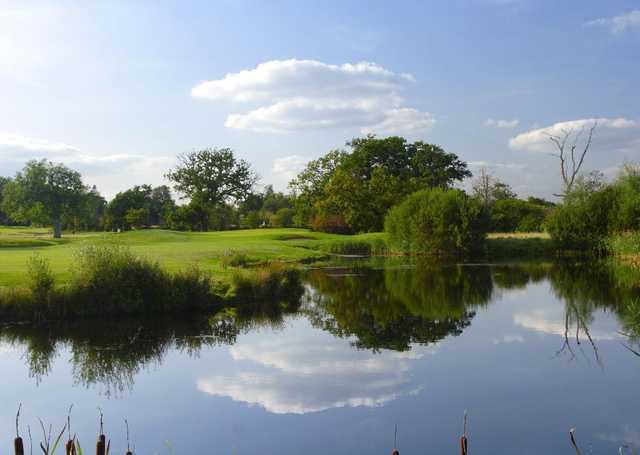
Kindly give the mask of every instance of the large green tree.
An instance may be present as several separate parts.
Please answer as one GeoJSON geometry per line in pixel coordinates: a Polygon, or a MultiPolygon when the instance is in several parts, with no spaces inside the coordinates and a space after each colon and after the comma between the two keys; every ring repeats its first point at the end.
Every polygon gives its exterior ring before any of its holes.
{"type": "Polygon", "coordinates": [[[38,161],[34,160],[28,162],[20,173],[19,171],[13,180],[4,186],[2,207],[16,221],[29,221],[53,227],[54,238],[60,238],[61,236],[63,218],[71,216],[78,211],[84,195],[87,191],[83,184],[79,173],[61,164],[55,164],[45,160],[38,161]]]}
{"type": "Polygon", "coordinates": [[[289,186],[298,194],[296,209],[314,220],[313,225],[316,229],[352,232],[381,231],[387,211],[408,195],[421,189],[438,187],[445,189],[451,187],[455,182],[471,176],[466,164],[453,153],[448,153],[438,146],[420,141],[409,143],[402,137],[377,138],[371,135],[363,138],[356,138],[346,144],[352,149],[350,153],[334,151],[325,157],[308,164],[306,168],[289,186]]]}
{"type": "MultiPolygon", "coordinates": [[[[249,195],[258,178],[247,161],[235,158],[233,151],[229,148],[212,148],[181,155],[178,158],[179,163],[177,167],[167,173],[166,177],[174,183],[174,188],[200,207],[208,207],[213,208],[242,200],[249,195]]],[[[209,230],[209,210],[202,210],[202,230],[209,230]]]]}

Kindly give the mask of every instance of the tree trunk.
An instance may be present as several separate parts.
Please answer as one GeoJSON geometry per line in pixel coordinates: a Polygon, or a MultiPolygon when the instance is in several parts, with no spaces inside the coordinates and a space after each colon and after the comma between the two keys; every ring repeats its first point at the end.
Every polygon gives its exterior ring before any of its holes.
{"type": "Polygon", "coordinates": [[[60,238],[61,238],[62,233],[61,232],[61,223],[59,219],[53,221],[53,237],[57,239],[60,238]]]}

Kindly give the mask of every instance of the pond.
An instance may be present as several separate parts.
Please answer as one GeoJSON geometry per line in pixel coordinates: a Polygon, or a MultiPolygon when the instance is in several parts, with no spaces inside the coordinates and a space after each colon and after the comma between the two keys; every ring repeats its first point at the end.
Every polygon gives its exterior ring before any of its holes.
{"type": "Polygon", "coordinates": [[[394,428],[398,428],[397,444],[401,454],[457,453],[464,412],[468,411],[471,454],[508,454],[573,453],[567,430],[573,427],[583,453],[617,454],[620,446],[640,447],[640,357],[638,353],[640,294],[635,277],[606,264],[427,265],[361,264],[355,267],[307,271],[305,296],[298,306],[251,305],[239,312],[227,311],[208,318],[186,320],[122,321],[118,323],[77,323],[46,327],[10,326],[0,327],[0,446],[4,454],[11,447],[18,403],[23,402],[21,421],[23,435],[29,423],[35,440],[40,441],[38,417],[60,429],[64,425],[68,408],[73,403],[72,428],[87,451],[93,448],[98,431],[98,406],[104,411],[106,432],[112,440],[112,453],[124,453],[126,448],[125,417],[130,424],[132,445],[137,453],[338,454],[390,453],[394,445],[394,428]]]}

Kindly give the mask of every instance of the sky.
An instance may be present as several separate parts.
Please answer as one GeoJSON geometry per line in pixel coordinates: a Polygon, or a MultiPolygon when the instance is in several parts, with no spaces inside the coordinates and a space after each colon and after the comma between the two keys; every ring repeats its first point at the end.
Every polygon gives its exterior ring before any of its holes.
{"type": "Polygon", "coordinates": [[[31,158],[64,163],[82,173],[86,185],[95,185],[108,198],[134,185],[167,183],[163,176],[176,162],[176,155],[208,147],[231,147],[238,156],[251,162],[264,183],[285,191],[288,182],[307,162],[364,134],[393,135],[434,143],[464,159],[476,173],[482,166],[512,186],[519,195],[549,197],[560,190],[559,166],[548,135],[584,129],[598,124],[584,170],[599,169],[612,179],[625,162],[640,162],[640,1],[565,0],[329,1],[107,1],[12,1],[0,0],[0,175],[12,176],[31,158]]]}

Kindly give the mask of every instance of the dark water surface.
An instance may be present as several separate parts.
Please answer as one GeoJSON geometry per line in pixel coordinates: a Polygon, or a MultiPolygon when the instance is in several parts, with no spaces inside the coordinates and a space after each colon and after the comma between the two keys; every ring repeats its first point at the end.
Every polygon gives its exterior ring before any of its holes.
{"type": "Polygon", "coordinates": [[[621,445],[640,447],[640,358],[637,354],[640,322],[640,290],[633,274],[597,264],[574,266],[528,264],[507,266],[431,266],[314,270],[307,273],[307,293],[299,308],[256,305],[239,314],[231,312],[192,321],[132,321],[115,324],[78,324],[40,328],[22,326],[0,327],[0,453],[10,453],[17,403],[23,402],[23,433],[28,423],[39,442],[37,416],[61,428],[70,404],[74,404],[72,424],[87,452],[93,451],[98,428],[97,407],[102,407],[113,453],[125,453],[124,417],[129,420],[136,453],[216,454],[387,454],[393,447],[394,425],[398,425],[401,454],[457,454],[464,410],[469,412],[470,454],[573,454],[567,431],[573,426],[584,453],[617,454],[621,445]]]}

